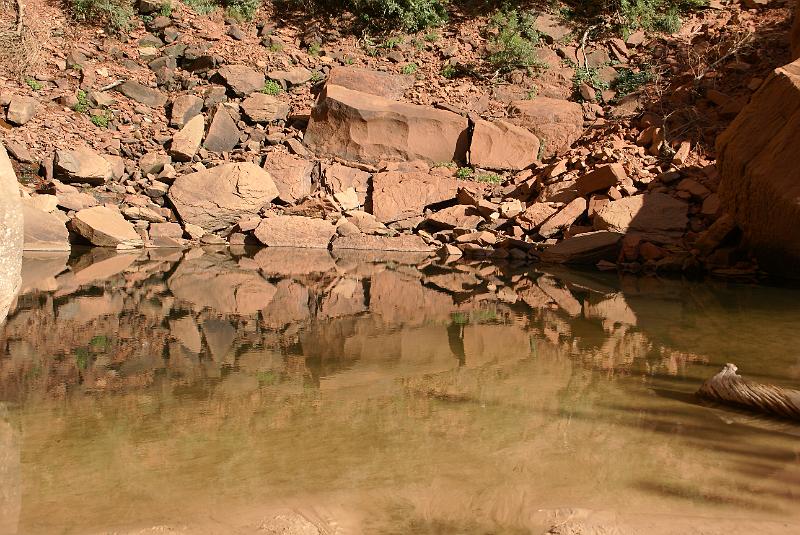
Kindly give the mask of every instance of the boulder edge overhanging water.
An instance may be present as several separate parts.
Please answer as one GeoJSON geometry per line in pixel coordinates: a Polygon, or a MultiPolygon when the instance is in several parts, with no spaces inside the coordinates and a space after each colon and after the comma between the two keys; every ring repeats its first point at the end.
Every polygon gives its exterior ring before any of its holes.
{"type": "Polygon", "coordinates": [[[4,146],[0,142],[0,323],[4,322],[11,304],[21,284],[21,269],[24,227],[21,200],[17,178],[4,146]]]}

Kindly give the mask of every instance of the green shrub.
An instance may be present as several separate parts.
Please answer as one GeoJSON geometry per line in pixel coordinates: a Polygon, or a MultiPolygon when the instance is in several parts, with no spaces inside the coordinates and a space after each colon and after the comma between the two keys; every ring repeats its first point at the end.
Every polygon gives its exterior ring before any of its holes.
{"type": "Polygon", "coordinates": [[[497,184],[501,183],[504,180],[501,176],[494,173],[488,173],[484,174],[481,174],[475,177],[475,181],[478,182],[497,184]]]}
{"type": "Polygon", "coordinates": [[[121,33],[130,29],[131,21],[134,16],[134,11],[132,5],[132,0],[71,0],[71,4],[73,16],[79,20],[100,23],[111,33],[121,33]]]}
{"type": "Polygon", "coordinates": [[[91,117],[91,121],[95,126],[103,128],[108,128],[110,122],[112,117],[110,113],[106,111],[102,113],[93,115],[91,117]]]}
{"type": "Polygon", "coordinates": [[[219,6],[218,2],[215,0],[183,0],[184,4],[185,4],[198,14],[205,15],[209,14],[215,11],[219,6]]]}
{"type": "Polygon", "coordinates": [[[42,84],[38,81],[32,78],[28,78],[27,80],[26,78],[26,84],[34,91],[38,91],[42,89],[43,88],[43,84],[42,84]]]}
{"type": "Polygon", "coordinates": [[[413,75],[418,69],[418,67],[416,63],[407,63],[402,69],[402,74],[407,75],[413,75]]]}
{"type": "Polygon", "coordinates": [[[501,72],[507,72],[520,68],[542,67],[541,63],[536,59],[535,50],[540,40],[540,36],[535,27],[535,17],[529,13],[519,13],[515,10],[500,11],[492,17],[490,25],[497,33],[489,41],[489,48],[492,52],[488,55],[488,61],[493,68],[501,72]]]}
{"type": "Polygon", "coordinates": [[[444,0],[345,0],[346,7],[356,15],[365,27],[372,29],[379,30],[397,29],[408,32],[415,32],[443,24],[448,19],[444,0]]]}
{"type": "Polygon", "coordinates": [[[77,104],[73,105],[73,110],[78,113],[86,113],[90,107],[86,93],[82,90],[78,90],[76,94],[77,104]]]}
{"type": "Polygon", "coordinates": [[[611,86],[617,93],[617,98],[625,96],[638,90],[640,87],[653,80],[653,74],[648,70],[642,70],[635,72],[628,68],[623,68],[618,71],[618,74],[611,86]]]}
{"type": "Polygon", "coordinates": [[[568,6],[563,12],[564,16],[571,19],[581,19],[588,24],[596,24],[600,18],[614,25],[624,37],[637,30],[658,31],[673,33],[681,28],[681,14],[698,8],[707,5],[707,0],[572,0],[567,2],[568,6]]]}
{"type": "Polygon", "coordinates": [[[282,86],[277,82],[273,80],[268,80],[265,84],[261,91],[262,93],[274,96],[277,95],[283,91],[282,86]]]}
{"type": "Polygon", "coordinates": [[[465,180],[471,178],[473,174],[473,170],[471,168],[467,167],[461,167],[456,171],[455,176],[459,179],[465,180]]]}
{"type": "Polygon", "coordinates": [[[251,20],[257,10],[261,5],[263,0],[225,0],[226,10],[228,15],[239,20],[251,20]]]}

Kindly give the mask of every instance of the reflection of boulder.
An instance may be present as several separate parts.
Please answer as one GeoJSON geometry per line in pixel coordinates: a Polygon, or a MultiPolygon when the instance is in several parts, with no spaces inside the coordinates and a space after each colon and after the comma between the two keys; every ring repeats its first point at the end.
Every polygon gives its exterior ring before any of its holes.
{"type": "Polygon", "coordinates": [[[422,286],[420,280],[394,271],[385,271],[372,276],[370,291],[370,311],[379,315],[386,323],[395,324],[413,324],[417,325],[432,321],[449,321],[449,316],[454,307],[453,299],[444,293],[422,286]]]}
{"type": "Polygon", "coordinates": [[[252,259],[266,276],[289,276],[336,271],[333,259],[328,251],[323,249],[299,249],[271,248],[261,248],[252,259]]]}
{"type": "Polygon", "coordinates": [[[171,336],[183,345],[186,350],[196,355],[200,353],[202,349],[202,339],[196,323],[192,316],[185,316],[181,318],[170,320],[169,325],[171,336]]]}
{"type": "Polygon", "coordinates": [[[253,314],[268,306],[276,292],[276,288],[257,273],[241,269],[232,259],[214,255],[204,255],[198,258],[184,260],[177,267],[168,282],[168,287],[176,298],[192,304],[199,309],[211,308],[215,313],[245,315],[253,314]]]}
{"type": "Polygon", "coordinates": [[[228,321],[216,319],[210,319],[203,322],[202,327],[203,334],[212,357],[218,362],[225,361],[233,345],[236,335],[236,330],[228,321]]]}
{"type": "Polygon", "coordinates": [[[266,327],[277,328],[296,322],[304,322],[311,318],[311,312],[309,306],[309,292],[306,287],[286,278],[275,285],[276,291],[269,305],[262,310],[262,321],[266,327]]]}
{"type": "Polygon", "coordinates": [[[60,285],[55,277],[67,270],[67,261],[69,257],[69,252],[29,252],[24,255],[22,266],[22,280],[21,293],[27,293],[35,290],[44,291],[56,291],[60,285]]]}
{"type": "Polygon", "coordinates": [[[477,367],[494,361],[499,362],[510,362],[524,359],[529,357],[531,353],[531,347],[530,334],[518,326],[510,325],[487,325],[468,325],[464,327],[463,336],[465,359],[465,365],[469,367],[477,367]]]}
{"type": "Polygon", "coordinates": [[[57,312],[57,317],[60,322],[75,322],[78,324],[86,324],[99,317],[110,315],[117,315],[122,312],[124,305],[123,295],[120,293],[106,294],[100,296],[84,296],[74,297],[58,307],[57,312]]]}
{"type": "Polygon", "coordinates": [[[323,298],[319,312],[317,317],[320,319],[359,314],[366,311],[364,288],[360,281],[350,278],[342,278],[335,284],[323,298]]]}

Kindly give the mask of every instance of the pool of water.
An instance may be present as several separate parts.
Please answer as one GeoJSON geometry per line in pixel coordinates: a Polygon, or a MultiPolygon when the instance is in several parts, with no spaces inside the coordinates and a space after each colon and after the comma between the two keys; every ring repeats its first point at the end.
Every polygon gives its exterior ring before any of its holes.
{"type": "Polygon", "coordinates": [[[0,534],[76,533],[253,533],[344,534],[367,533],[800,533],[800,426],[698,402],[692,393],[726,362],[734,362],[747,378],[789,386],[800,384],[800,290],[707,281],[703,283],[483,262],[440,263],[414,255],[348,254],[295,250],[232,251],[209,248],[184,252],[114,253],[97,249],[71,255],[31,255],[24,257],[23,288],[0,332],[0,534]]]}

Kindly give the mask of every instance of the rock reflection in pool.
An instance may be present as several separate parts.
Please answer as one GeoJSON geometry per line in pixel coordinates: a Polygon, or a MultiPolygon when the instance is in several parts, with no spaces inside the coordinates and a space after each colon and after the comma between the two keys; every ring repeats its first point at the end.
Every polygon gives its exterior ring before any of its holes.
{"type": "Polygon", "coordinates": [[[536,533],[552,528],[668,534],[702,529],[709,533],[798,532],[800,481],[798,430],[793,425],[697,404],[690,393],[724,361],[735,361],[751,377],[792,385],[800,373],[794,350],[800,340],[796,290],[650,279],[624,279],[592,272],[552,271],[488,262],[440,264],[416,255],[359,255],[266,249],[249,256],[211,248],[188,251],[115,254],[94,249],[79,257],[41,255],[25,257],[23,291],[0,334],[0,390],[4,443],[15,444],[18,462],[0,460],[0,482],[17,517],[6,533],[96,533],[169,527],[194,533],[259,532],[336,533],[536,533]]]}

